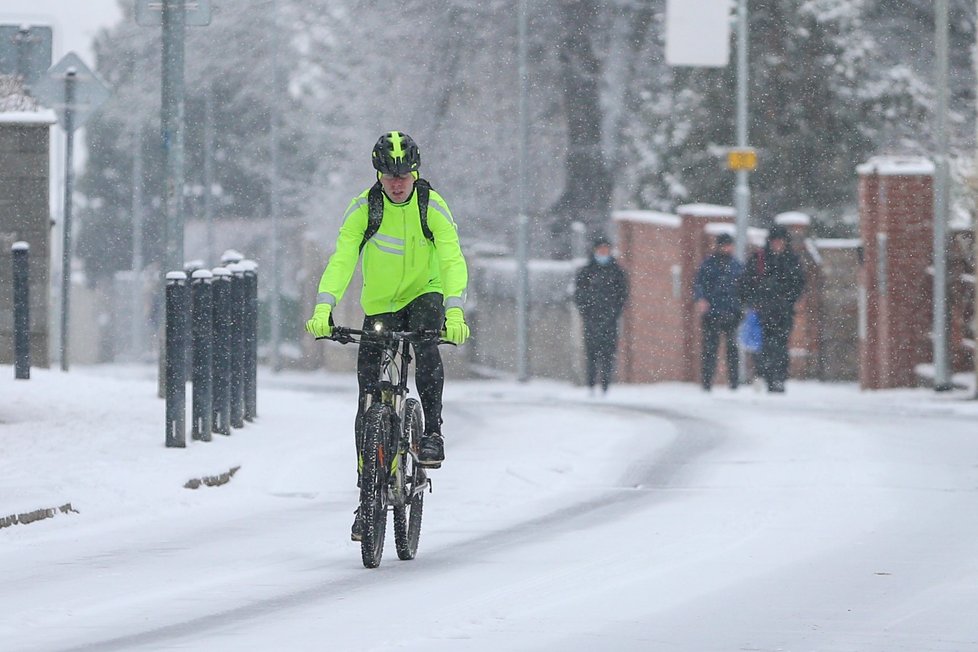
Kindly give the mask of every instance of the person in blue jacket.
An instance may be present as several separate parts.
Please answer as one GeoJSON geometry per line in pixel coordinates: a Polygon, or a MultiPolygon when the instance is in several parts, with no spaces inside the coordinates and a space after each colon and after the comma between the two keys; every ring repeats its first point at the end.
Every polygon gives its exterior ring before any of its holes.
{"type": "Polygon", "coordinates": [[[728,384],[731,389],[736,389],[739,381],[738,373],[739,357],[737,333],[743,315],[739,293],[740,278],[743,272],[743,266],[733,255],[734,241],[730,234],[722,233],[717,237],[714,251],[701,265],[696,276],[694,286],[694,298],[697,311],[701,317],[702,333],[702,345],[701,358],[702,366],[701,383],[705,391],[711,390],[717,363],[720,337],[723,336],[725,343],[728,384]]]}

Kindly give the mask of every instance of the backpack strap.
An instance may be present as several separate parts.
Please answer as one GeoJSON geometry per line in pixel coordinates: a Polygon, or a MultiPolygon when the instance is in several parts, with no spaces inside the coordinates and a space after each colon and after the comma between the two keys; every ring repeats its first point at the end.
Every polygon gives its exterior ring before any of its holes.
{"type": "MultiPolygon", "coordinates": [[[[382,186],[378,180],[369,190],[367,199],[368,207],[368,220],[359,249],[361,253],[365,245],[378,231],[383,220],[384,200],[382,186]]],[[[415,183],[415,190],[418,195],[418,204],[421,228],[426,239],[434,243],[434,238],[427,221],[427,209],[431,188],[430,182],[420,177],[415,183]]]]}
{"type": "Polygon", "coordinates": [[[361,242],[359,248],[361,252],[368,241],[376,234],[380,227],[383,217],[384,202],[382,186],[378,180],[369,190],[367,199],[368,207],[368,222],[361,242]]]}
{"type": "Polygon", "coordinates": [[[431,188],[430,182],[423,178],[419,178],[415,184],[415,188],[418,195],[418,203],[421,227],[425,238],[434,243],[434,237],[428,225],[427,216],[427,210],[431,188]]]}

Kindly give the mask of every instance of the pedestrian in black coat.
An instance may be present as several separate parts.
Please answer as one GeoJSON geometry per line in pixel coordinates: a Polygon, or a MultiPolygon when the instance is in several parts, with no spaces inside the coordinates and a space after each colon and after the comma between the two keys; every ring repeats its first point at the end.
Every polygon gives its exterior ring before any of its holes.
{"type": "Polygon", "coordinates": [[[757,366],[758,372],[767,382],[769,392],[784,392],[789,366],[788,341],[794,322],[795,304],[802,294],[805,284],[805,277],[799,257],[792,251],[789,232],[782,226],[777,225],[771,228],[764,248],[755,252],[747,263],[741,286],[742,297],[745,304],[757,311],[762,329],[762,344],[757,366]]]}
{"type": "Polygon", "coordinates": [[[618,322],[628,296],[628,276],[611,255],[610,243],[604,238],[597,238],[594,243],[592,257],[588,264],[579,270],[575,280],[574,301],[582,317],[586,358],[586,382],[591,391],[599,381],[603,391],[607,391],[614,373],[618,336],[618,322]]]}
{"type": "Polygon", "coordinates": [[[717,236],[715,250],[700,266],[694,282],[694,298],[697,310],[701,316],[702,340],[701,361],[702,365],[701,382],[704,390],[710,391],[717,363],[717,357],[721,334],[724,338],[729,388],[736,389],[738,385],[739,358],[737,340],[737,331],[743,315],[740,298],[739,285],[744,266],[733,256],[734,240],[728,233],[717,236]]]}

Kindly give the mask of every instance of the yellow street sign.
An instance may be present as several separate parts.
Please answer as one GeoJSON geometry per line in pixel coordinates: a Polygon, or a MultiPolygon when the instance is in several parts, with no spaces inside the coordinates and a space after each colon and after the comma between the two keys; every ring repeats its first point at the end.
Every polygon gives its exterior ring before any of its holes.
{"type": "Polygon", "coordinates": [[[729,170],[739,171],[743,170],[752,171],[757,168],[757,152],[753,149],[734,149],[727,152],[727,166],[729,170]]]}

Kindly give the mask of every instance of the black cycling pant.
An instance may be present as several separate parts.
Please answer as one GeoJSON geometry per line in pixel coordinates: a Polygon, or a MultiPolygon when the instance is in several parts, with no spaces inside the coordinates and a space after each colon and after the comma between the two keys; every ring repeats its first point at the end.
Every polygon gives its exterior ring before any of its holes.
{"type": "MultiPolygon", "coordinates": [[[[444,368],[436,340],[430,343],[412,344],[415,364],[415,381],[424,415],[426,433],[441,431],[442,398],[444,383],[444,368]]],[[[378,322],[383,324],[386,330],[407,331],[422,329],[443,330],[444,323],[443,294],[429,293],[420,296],[397,312],[365,316],[362,330],[372,330],[378,322]]],[[[355,431],[357,450],[360,450],[362,434],[360,426],[364,411],[363,397],[371,393],[375,399],[379,398],[379,377],[384,347],[380,343],[363,341],[358,349],[357,374],[361,399],[358,409],[355,431]]]]}

